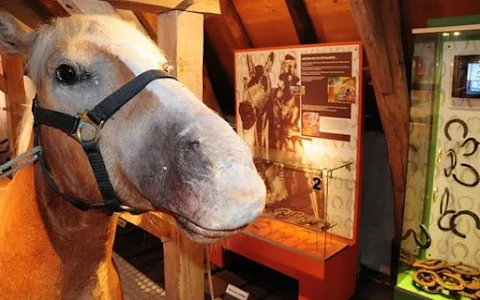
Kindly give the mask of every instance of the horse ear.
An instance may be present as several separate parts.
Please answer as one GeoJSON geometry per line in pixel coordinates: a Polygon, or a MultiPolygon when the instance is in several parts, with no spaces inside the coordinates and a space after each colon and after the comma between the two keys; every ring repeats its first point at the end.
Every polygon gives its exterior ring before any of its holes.
{"type": "Polygon", "coordinates": [[[25,51],[30,44],[32,39],[32,30],[9,13],[4,11],[0,11],[0,54],[10,54],[12,55],[21,53],[25,51]]]}
{"type": "Polygon", "coordinates": [[[264,67],[264,73],[267,74],[270,72],[273,64],[274,58],[274,54],[275,53],[271,52],[267,59],[267,60],[264,67]]]}
{"type": "Polygon", "coordinates": [[[255,68],[252,58],[248,53],[246,56],[247,61],[248,69],[250,76],[251,77],[253,77],[255,73],[255,68]]]}

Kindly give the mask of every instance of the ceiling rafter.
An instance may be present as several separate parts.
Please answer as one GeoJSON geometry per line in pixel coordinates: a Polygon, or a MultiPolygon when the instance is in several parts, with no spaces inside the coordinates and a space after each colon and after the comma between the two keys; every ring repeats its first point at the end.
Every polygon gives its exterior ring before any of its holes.
{"type": "Polygon", "coordinates": [[[157,14],[171,10],[181,10],[206,14],[220,14],[220,8],[217,0],[144,0],[102,0],[110,3],[114,8],[126,9],[134,11],[143,11],[157,14]]]}
{"type": "Polygon", "coordinates": [[[287,6],[291,17],[295,27],[300,44],[312,44],[318,42],[314,26],[311,18],[307,10],[304,0],[284,0],[287,6]]]}

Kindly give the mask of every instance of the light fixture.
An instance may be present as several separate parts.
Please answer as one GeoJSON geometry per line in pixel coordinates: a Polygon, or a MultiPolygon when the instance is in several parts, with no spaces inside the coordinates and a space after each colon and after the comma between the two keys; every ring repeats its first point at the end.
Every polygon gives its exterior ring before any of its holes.
{"type": "Polygon", "coordinates": [[[459,36],[460,34],[460,32],[454,32],[454,34],[453,32],[454,36],[459,36]]]}
{"type": "Polygon", "coordinates": [[[445,32],[441,34],[444,36],[446,36],[444,37],[451,35],[449,33],[445,32]]]}

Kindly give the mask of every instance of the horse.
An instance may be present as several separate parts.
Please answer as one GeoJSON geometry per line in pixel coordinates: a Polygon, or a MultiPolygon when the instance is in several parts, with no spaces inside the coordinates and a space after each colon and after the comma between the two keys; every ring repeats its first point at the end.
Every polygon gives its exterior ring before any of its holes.
{"type": "Polygon", "coordinates": [[[261,214],[265,205],[266,191],[264,183],[256,170],[250,149],[227,122],[196,98],[189,89],[169,74],[171,68],[166,57],[153,41],[120,18],[96,15],[77,15],[55,19],[33,31],[6,12],[0,12],[0,48],[3,55],[13,54],[24,56],[26,63],[26,73],[35,85],[36,95],[31,104],[32,113],[26,112],[18,144],[18,154],[36,145],[43,149],[37,162],[17,172],[10,183],[17,189],[5,193],[0,203],[0,298],[6,299],[122,299],[119,276],[112,261],[112,247],[119,212],[144,213],[152,211],[164,212],[173,216],[177,225],[188,238],[200,243],[213,243],[239,232],[261,214]]]}

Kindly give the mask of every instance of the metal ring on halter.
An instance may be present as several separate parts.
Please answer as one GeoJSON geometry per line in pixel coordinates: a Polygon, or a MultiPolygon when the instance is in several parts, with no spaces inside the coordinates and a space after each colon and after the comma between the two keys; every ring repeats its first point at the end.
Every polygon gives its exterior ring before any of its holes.
{"type": "Polygon", "coordinates": [[[477,186],[480,182],[480,175],[476,169],[470,165],[465,163],[461,163],[460,165],[468,169],[473,173],[475,177],[475,181],[472,183],[467,183],[462,181],[458,179],[455,173],[453,173],[453,179],[458,183],[464,186],[469,187],[473,187],[477,186]]]}
{"type": "Polygon", "coordinates": [[[82,136],[82,131],[85,126],[87,124],[93,127],[95,131],[95,135],[93,139],[94,143],[98,143],[100,137],[100,133],[104,125],[105,121],[101,121],[98,125],[93,121],[91,119],[88,114],[90,110],[86,110],[81,113],[77,114],[77,118],[78,117],[80,121],[76,131],[75,134],[76,139],[81,143],[88,141],[82,136]]]}
{"type": "Polygon", "coordinates": [[[479,146],[480,142],[474,138],[472,137],[465,139],[461,146],[462,148],[466,146],[469,143],[473,143],[473,149],[472,151],[468,153],[464,153],[463,156],[467,157],[472,155],[475,154],[479,146]]]}
{"type": "Polygon", "coordinates": [[[463,120],[459,119],[451,119],[445,124],[444,129],[444,133],[447,138],[447,139],[451,141],[452,139],[449,132],[449,127],[452,125],[450,124],[456,123],[460,124],[463,128],[463,138],[465,138],[467,136],[468,132],[468,127],[466,123],[463,120]]]}

